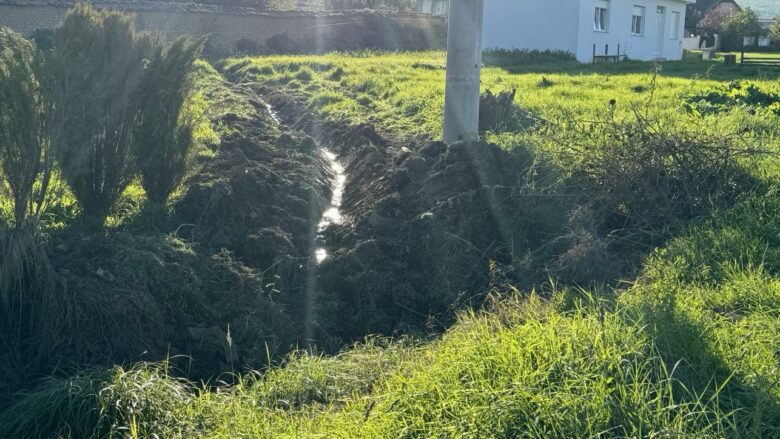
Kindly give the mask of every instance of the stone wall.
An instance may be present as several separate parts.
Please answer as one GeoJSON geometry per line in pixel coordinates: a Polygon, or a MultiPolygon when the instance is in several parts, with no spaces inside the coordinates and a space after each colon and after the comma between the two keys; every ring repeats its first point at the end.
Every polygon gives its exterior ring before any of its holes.
{"type": "MultiPolygon", "coordinates": [[[[98,7],[119,9],[135,14],[137,28],[158,33],[168,38],[190,35],[195,37],[208,36],[208,45],[211,51],[222,54],[236,53],[238,47],[254,48],[259,52],[267,51],[266,43],[271,36],[283,37],[290,52],[320,52],[333,50],[388,49],[402,50],[443,48],[446,40],[446,24],[444,18],[413,14],[391,14],[362,11],[334,13],[263,11],[246,8],[228,8],[216,6],[174,3],[134,2],[130,3],[92,3],[98,7]]],[[[65,2],[0,1],[0,26],[7,26],[30,37],[37,29],[53,29],[64,16],[70,4],[65,2]]]]}

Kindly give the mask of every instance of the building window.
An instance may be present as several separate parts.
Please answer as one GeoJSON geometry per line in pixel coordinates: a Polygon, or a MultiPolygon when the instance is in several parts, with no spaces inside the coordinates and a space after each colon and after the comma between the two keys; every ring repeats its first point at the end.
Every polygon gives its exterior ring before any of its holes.
{"type": "Polygon", "coordinates": [[[645,31],[645,7],[639,6],[633,6],[632,24],[631,33],[636,36],[643,36],[645,31]]]}
{"type": "Polygon", "coordinates": [[[679,39],[679,35],[680,30],[679,30],[681,22],[681,16],[680,12],[673,11],[671,14],[671,27],[669,37],[676,40],[679,39]]]}
{"type": "Polygon", "coordinates": [[[600,32],[608,32],[609,12],[609,1],[605,0],[597,0],[595,6],[594,30],[600,32]]]}

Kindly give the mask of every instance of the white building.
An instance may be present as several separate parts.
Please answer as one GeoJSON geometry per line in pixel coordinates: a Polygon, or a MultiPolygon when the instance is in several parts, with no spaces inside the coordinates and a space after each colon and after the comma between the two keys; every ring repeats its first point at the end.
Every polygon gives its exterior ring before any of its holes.
{"type": "Polygon", "coordinates": [[[572,53],[582,62],[615,60],[618,56],[638,60],[651,60],[655,59],[678,60],[682,58],[686,5],[696,0],[485,0],[483,49],[516,49],[564,51],[572,53]]]}

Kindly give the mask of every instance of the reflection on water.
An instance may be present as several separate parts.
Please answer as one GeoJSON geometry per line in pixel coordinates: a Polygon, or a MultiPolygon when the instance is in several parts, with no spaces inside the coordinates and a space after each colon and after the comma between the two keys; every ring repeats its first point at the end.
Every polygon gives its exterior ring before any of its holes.
{"type": "MultiPolygon", "coordinates": [[[[322,233],[328,226],[341,224],[343,219],[340,211],[346,180],[346,175],[343,166],[338,162],[335,154],[326,148],[322,148],[321,152],[334,174],[334,179],[332,183],[332,196],[331,201],[328,207],[325,211],[318,226],[318,233],[322,233]]],[[[322,247],[316,249],[315,253],[315,257],[318,264],[324,261],[328,256],[327,250],[322,247]]]]}

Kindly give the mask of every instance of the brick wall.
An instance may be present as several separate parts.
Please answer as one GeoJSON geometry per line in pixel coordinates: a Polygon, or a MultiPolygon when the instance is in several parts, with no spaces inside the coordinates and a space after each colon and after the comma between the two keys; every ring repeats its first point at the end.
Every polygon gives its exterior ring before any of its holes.
{"type": "MultiPolygon", "coordinates": [[[[365,11],[342,13],[278,12],[259,11],[245,8],[225,8],[214,6],[140,2],[132,3],[94,4],[98,7],[110,7],[130,12],[135,15],[137,29],[153,31],[169,38],[175,38],[184,35],[199,37],[208,35],[210,49],[220,53],[235,53],[238,41],[250,41],[262,47],[270,36],[285,34],[295,40],[303,41],[321,51],[334,50],[351,50],[367,48],[406,49],[442,48],[445,42],[446,24],[444,18],[410,14],[384,14],[365,11]]],[[[28,36],[38,29],[50,29],[56,27],[67,11],[68,3],[48,3],[0,1],[0,26],[7,26],[28,36]]]]}

